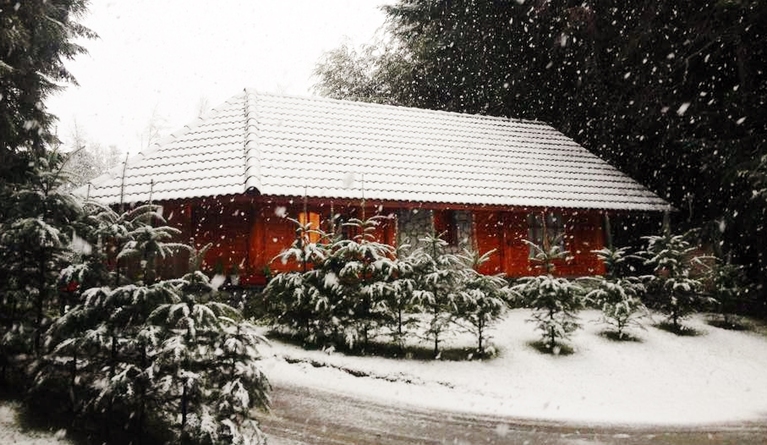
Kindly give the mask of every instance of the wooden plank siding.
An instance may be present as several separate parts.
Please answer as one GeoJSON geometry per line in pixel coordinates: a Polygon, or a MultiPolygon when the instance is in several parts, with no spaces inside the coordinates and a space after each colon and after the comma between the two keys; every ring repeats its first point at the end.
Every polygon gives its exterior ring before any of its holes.
{"type": "MultiPolygon", "coordinates": [[[[163,213],[168,220],[168,224],[181,230],[178,241],[193,242],[196,249],[212,242],[203,264],[203,270],[209,273],[222,269],[227,273],[236,265],[243,285],[264,285],[270,274],[301,268],[294,262],[283,263],[275,258],[295,240],[297,225],[286,218],[298,219],[300,213],[304,211],[319,215],[320,228],[327,233],[334,229],[330,213],[346,218],[361,218],[363,213],[360,206],[347,202],[337,204],[307,200],[306,204],[298,200],[237,196],[193,199],[163,203],[163,213]]],[[[482,265],[480,272],[488,274],[502,273],[510,277],[534,275],[542,272],[530,258],[530,248],[523,241],[530,237],[528,216],[531,209],[506,210],[457,206],[458,210],[472,210],[472,246],[482,252],[493,251],[488,262],[482,265]]],[[[584,276],[604,273],[604,266],[593,251],[604,247],[603,215],[601,211],[585,210],[559,210],[564,221],[564,246],[570,253],[568,259],[556,262],[555,274],[562,276],[584,276]]],[[[380,224],[373,235],[379,241],[396,247],[397,237],[397,210],[401,208],[375,204],[365,207],[365,217],[381,215],[380,224]]],[[[163,266],[163,275],[178,275],[185,270],[189,256],[180,255],[163,266]]],[[[538,213],[544,209],[532,209],[538,213]]],[[[343,230],[336,225],[335,230],[343,230]]]]}

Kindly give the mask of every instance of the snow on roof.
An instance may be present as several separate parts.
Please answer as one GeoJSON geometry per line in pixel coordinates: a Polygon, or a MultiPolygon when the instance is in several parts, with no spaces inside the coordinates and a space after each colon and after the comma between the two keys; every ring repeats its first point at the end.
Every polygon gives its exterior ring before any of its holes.
{"type": "Polygon", "coordinates": [[[108,203],[143,201],[165,200],[256,192],[269,196],[304,196],[320,198],[365,198],[376,200],[486,205],[555,207],[627,210],[669,210],[671,205],[546,123],[328,99],[267,94],[247,89],[203,117],[92,182],[88,191],[89,197],[108,203]]]}

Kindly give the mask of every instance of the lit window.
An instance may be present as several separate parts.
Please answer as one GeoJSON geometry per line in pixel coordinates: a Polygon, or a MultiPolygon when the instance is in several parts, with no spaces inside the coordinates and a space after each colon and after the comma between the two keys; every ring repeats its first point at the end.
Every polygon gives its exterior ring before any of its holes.
{"type": "Polygon", "coordinates": [[[301,212],[298,216],[298,220],[301,226],[307,230],[304,237],[304,240],[310,243],[317,243],[320,238],[320,233],[318,232],[320,228],[320,214],[315,212],[301,212]]]}

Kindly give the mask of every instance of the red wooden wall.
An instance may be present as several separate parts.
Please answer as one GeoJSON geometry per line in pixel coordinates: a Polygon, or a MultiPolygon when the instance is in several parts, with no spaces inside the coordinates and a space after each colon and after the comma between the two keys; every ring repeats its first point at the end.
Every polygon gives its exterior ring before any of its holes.
{"type": "MultiPolygon", "coordinates": [[[[168,224],[181,230],[178,241],[189,242],[192,238],[196,248],[213,243],[204,260],[203,270],[210,273],[221,267],[227,274],[236,266],[242,284],[251,285],[265,284],[268,273],[299,269],[295,262],[284,264],[275,258],[295,240],[297,226],[285,217],[297,218],[304,209],[304,205],[295,201],[266,200],[262,197],[226,197],[204,198],[163,203],[163,213],[168,220],[168,224]]],[[[529,237],[527,217],[529,211],[473,210],[473,244],[480,252],[495,251],[480,270],[484,273],[503,273],[511,277],[531,275],[541,273],[529,256],[529,247],[522,241],[529,237]]],[[[604,273],[604,266],[592,251],[604,247],[603,216],[599,211],[583,211],[561,210],[565,226],[565,247],[571,254],[568,258],[557,263],[555,273],[562,276],[584,276],[604,273]]],[[[365,216],[382,215],[381,223],[375,232],[376,240],[395,246],[397,237],[396,207],[372,206],[365,209],[365,216]]],[[[332,205],[322,202],[311,202],[306,207],[307,211],[319,214],[321,229],[329,232],[331,213],[348,217],[362,218],[362,212],[358,205],[332,205]]],[[[182,255],[166,263],[164,275],[176,274],[185,268],[188,258],[182,255]]]]}
{"type": "MultiPolygon", "coordinates": [[[[528,212],[482,211],[474,212],[476,245],[480,252],[494,251],[489,261],[479,269],[484,273],[503,273],[511,277],[534,275],[542,272],[530,258],[530,248],[523,240],[529,239],[529,231],[527,219],[528,212]]],[[[593,252],[604,247],[604,238],[601,213],[594,211],[562,211],[565,227],[564,248],[570,252],[568,259],[555,262],[555,274],[562,276],[579,276],[604,274],[604,265],[593,252]]]]}
{"type": "MultiPolygon", "coordinates": [[[[287,218],[297,219],[304,210],[303,204],[266,203],[253,208],[253,222],[249,230],[249,255],[248,262],[249,270],[247,276],[243,277],[245,284],[264,284],[266,274],[292,270],[298,270],[301,266],[294,261],[289,261],[285,263],[278,257],[283,250],[291,245],[296,238],[298,226],[287,218]]],[[[362,218],[361,208],[351,206],[315,205],[306,206],[306,211],[319,214],[320,225],[319,229],[329,233],[332,229],[331,224],[331,206],[333,214],[357,218],[362,218]]],[[[378,241],[394,245],[396,238],[396,221],[389,218],[387,214],[380,208],[371,207],[366,209],[365,216],[369,217],[380,214],[379,224],[373,234],[378,241]]],[[[340,226],[335,228],[336,231],[341,230],[340,226]]]]}

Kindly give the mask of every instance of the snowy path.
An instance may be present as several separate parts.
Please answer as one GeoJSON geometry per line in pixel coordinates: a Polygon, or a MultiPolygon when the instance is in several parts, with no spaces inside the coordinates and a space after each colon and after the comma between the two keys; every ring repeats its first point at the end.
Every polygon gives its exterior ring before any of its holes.
{"type": "MultiPolygon", "coordinates": [[[[530,311],[514,310],[496,329],[494,342],[500,350],[499,357],[485,362],[475,361],[452,362],[381,359],[373,357],[355,357],[311,351],[276,342],[265,352],[271,356],[264,363],[266,374],[277,385],[294,384],[357,396],[384,404],[529,419],[636,425],[681,425],[749,421],[764,422],[767,417],[767,340],[762,334],[728,331],[706,325],[699,316],[687,323],[706,333],[692,337],[679,337],[652,327],[637,333],[642,342],[613,342],[599,335],[603,326],[587,321],[598,318],[598,313],[589,310],[583,314],[585,328],[574,336],[575,353],[568,356],[551,356],[538,353],[527,344],[537,339],[532,324],[524,322],[530,311]],[[376,377],[356,377],[338,368],[344,368],[376,377]],[[308,362],[289,363],[283,357],[308,362]]],[[[471,338],[457,338],[451,341],[454,346],[471,345],[471,338]]]]}
{"type": "Polygon", "coordinates": [[[767,435],[767,425],[745,424],[681,427],[638,427],[622,425],[607,426],[524,420],[494,416],[471,415],[434,410],[388,405],[371,402],[362,398],[331,391],[279,383],[274,388],[271,414],[259,414],[261,426],[268,437],[269,445],[403,445],[426,444],[480,444],[617,445],[674,445],[721,444],[762,445],[767,435]]]}

